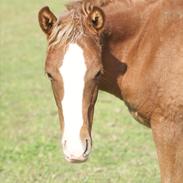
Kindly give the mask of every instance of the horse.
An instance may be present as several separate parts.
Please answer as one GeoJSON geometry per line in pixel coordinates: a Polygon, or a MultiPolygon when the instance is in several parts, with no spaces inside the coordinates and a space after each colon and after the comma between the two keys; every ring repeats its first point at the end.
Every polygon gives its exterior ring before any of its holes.
{"type": "Polygon", "coordinates": [[[94,108],[99,89],[105,91],[124,101],[133,117],[142,124],[152,129],[153,140],[156,146],[160,169],[161,179],[162,183],[183,183],[183,0],[80,0],[71,2],[66,5],[66,9],[58,19],[48,7],[43,7],[39,12],[38,17],[40,26],[42,30],[46,35],[48,43],[47,54],[45,64],[45,71],[51,81],[53,92],[58,109],[59,118],[61,127],[63,152],[66,160],[72,163],[83,162],[87,160],[92,147],[92,140],[91,133],[93,120],[94,108]]]}

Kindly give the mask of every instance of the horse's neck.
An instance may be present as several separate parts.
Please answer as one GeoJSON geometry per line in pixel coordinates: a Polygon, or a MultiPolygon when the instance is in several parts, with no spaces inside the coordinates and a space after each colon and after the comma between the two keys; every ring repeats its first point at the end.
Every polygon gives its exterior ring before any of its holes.
{"type": "Polygon", "coordinates": [[[103,54],[103,58],[104,74],[101,80],[100,89],[110,93],[122,99],[122,86],[121,84],[125,73],[128,69],[129,65],[131,61],[129,58],[130,53],[137,42],[145,26],[147,20],[150,13],[153,9],[156,3],[148,2],[139,0],[137,3],[134,3],[129,6],[119,1],[108,6],[104,10],[107,16],[106,19],[106,28],[108,36],[104,43],[103,54]]]}

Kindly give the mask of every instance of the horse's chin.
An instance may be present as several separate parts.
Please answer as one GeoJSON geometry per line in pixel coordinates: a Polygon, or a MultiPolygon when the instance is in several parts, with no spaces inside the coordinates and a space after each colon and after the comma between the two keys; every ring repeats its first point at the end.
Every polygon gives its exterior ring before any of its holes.
{"type": "Polygon", "coordinates": [[[88,157],[82,157],[84,156],[77,158],[71,158],[65,157],[65,160],[70,163],[83,163],[87,161],[88,159],[88,157]]]}

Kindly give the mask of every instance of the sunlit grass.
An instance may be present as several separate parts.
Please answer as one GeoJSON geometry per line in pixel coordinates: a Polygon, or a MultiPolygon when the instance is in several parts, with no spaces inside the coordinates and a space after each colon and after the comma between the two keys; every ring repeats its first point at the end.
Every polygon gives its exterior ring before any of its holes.
{"type": "Polygon", "coordinates": [[[1,0],[0,11],[0,22],[1,26],[0,31],[0,43],[1,47],[0,52],[0,182],[5,183],[73,183],[135,183],[152,183],[159,182],[159,173],[155,149],[151,135],[151,130],[144,127],[132,119],[121,101],[105,93],[100,93],[96,107],[93,131],[93,149],[89,161],[83,164],[75,165],[67,163],[64,159],[60,145],[60,135],[57,111],[49,82],[44,73],[44,61],[46,46],[46,40],[38,25],[37,16],[38,10],[43,6],[47,4],[59,15],[63,7],[63,1],[49,0],[46,1],[40,0],[25,1],[21,0],[1,0]]]}

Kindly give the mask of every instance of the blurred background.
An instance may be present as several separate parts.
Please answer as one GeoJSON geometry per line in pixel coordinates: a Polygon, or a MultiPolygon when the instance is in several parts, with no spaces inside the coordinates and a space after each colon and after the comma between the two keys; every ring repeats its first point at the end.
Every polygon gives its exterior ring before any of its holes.
{"type": "Polygon", "coordinates": [[[0,182],[4,183],[104,183],[154,183],[159,182],[159,172],[157,159],[154,145],[151,134],[151,130],[139,124],[131,117],[123,103],[114,97],[106,93],[100,92],[95,109],[95,114],[93,130],[93,149],[89,160],[83,164],[70,164],[64,160],[60,142],[60,128],[58,120],[57,111],[51,88],[49,81],[44,73],[44,62],[47,44],[46,38],[39,27],[37,15],[40,8],[48,4],[57,16],[63,9],[66,1],[58,0],[0,0],[0,182]]]}

